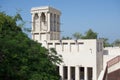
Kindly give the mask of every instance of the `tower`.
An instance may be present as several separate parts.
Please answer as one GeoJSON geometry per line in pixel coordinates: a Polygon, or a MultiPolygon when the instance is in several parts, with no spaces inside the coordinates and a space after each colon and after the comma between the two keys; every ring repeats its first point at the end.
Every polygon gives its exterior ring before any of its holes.
{"type": "Polygon", "coordinates": [[[59,40],[60,38],[60,18],[61,12],[58,10],[54,8],[47,6],[45,7],[36,7],[31,9],[32,19],[32,39],[38,41],[53,40],[59,40]]]}

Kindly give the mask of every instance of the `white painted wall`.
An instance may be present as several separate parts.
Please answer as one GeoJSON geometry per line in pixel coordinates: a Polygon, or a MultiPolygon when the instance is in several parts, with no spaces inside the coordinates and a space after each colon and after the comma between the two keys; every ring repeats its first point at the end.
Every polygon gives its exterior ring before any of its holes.
{"type": "Polygon", "coordinates": [[[103,58],[104,62],[104,65],[110,60],[119,55],[120,55],[120,47],[107,47],[105,48],[104,49],[104,54],[103,52],[104,56],[104,60],[103,58]]]}
{"type": "Polygon", "coordinates": [[[58,53],[58,54],[62,55],[63,59],[63,63],[60,65],[67,66],[73,66],[88,67],[92,67],[93,69],[93,79],[96,80],[97,80],[98,77],[103,68],[103,47],[102,46],[98,48],[102,48],[102,49],[99,50],[99,52],[97,51],[98,45],[96,44],[101,43],[103,42],[101,40],[91,39],[87,39],[85,40],[65,40],[59,41],[61,40],[55,40],[47,41],[44,43],[42,44],[47,48],[55,48],[58,53]]]}

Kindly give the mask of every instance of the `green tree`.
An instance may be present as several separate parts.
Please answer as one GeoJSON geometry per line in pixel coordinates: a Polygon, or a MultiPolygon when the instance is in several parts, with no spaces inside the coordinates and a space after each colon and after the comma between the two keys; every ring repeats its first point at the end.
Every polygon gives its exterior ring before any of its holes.
{"type": "Polygon", "coordinates": [[[68,36],[67,37],[63,36],[62,39],[63,40],[71,40],[72,38],[68,36]]]}
{"type": "Polygon", "coordinates": [[[97,39],[97,33],[95,32],[91,29],[89,29],[85,34],[85,36],[82,36],[82,39],[97,39]]]}
{"type": "Polygon", "coordinates": [[[77,41],[77,39],[81,39],[82,35],[81,33],[77,32],[76,32],[72,35],[77,41]]]}
{"type": "Polygon", "coordinates": [[[112,44],[114,45],[112,46],[120,46],[120,39],[116,39],[112,44]]]}
{"type": "Polygon", "coordinates": [[[99,38],[103,40],[103,43],[104,47],[111,47],[113,45],[109,43],[108,38],[99,38]]]}
{"type": "Polygon", "coordinates": [[[58,64],[61,62],[62,62],[61,56],[57,54],[57,53],[54,49],[50,49],[50,51],[45,48],[41,46],[41,44],[34,41],[28,38],[26,34],[22,32],[22,29],[17,25],[17,21],[21,20],[20,15],[18,17],[18,13],[17,15],[13,17],[9,16],[2,12],[0,12],[0,80],[59,80],[60,78],[60,77],[56,70],[56,64],[58,64]]]}

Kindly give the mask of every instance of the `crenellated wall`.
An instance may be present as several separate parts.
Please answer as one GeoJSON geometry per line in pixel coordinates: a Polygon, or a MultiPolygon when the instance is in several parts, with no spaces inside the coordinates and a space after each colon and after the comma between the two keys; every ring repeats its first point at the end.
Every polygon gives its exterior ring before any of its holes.
{"type": "Polygon", "coordinates": [[[58,53],[62,53],[60,52],[65,53],[73,53],[88,54],[96,54],[96,52],[99,52],[103,50],[102,43],[102,41],[94,39],[85,39],[83,40],[56,40],[46,41],[42,42],[45,47],[46,45],[46,48],[55,48],[58,53]],[[97,45],[99,43],[102,45],[97,45]]]}

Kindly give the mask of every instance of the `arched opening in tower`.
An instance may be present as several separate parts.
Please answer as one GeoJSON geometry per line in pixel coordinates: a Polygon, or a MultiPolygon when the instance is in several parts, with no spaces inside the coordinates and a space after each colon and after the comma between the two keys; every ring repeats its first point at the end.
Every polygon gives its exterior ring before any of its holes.
{"type": "Polygon", "coordinates": [[[34,29],[33,27],[34,31],[39,30],[38,28],[39,26],[39,17],[37,13],[35,13],[34,18],[34,24],[33,22],[34,26],[34,29]]]}
{"type": "Polygon", "coordinates": [[[46,20],[45,13],[42,13],[41,16],[41,21],[45,23],[45,18],[46,20]]]}
{"type": "Polygon", "coordinates": [[[46,22],[46,18],[45,13],[42,12],[41,15],[41,19],[40,17],[41,21],[41,29],[44,31],[48,30],[47,29],[46,22]]]}

